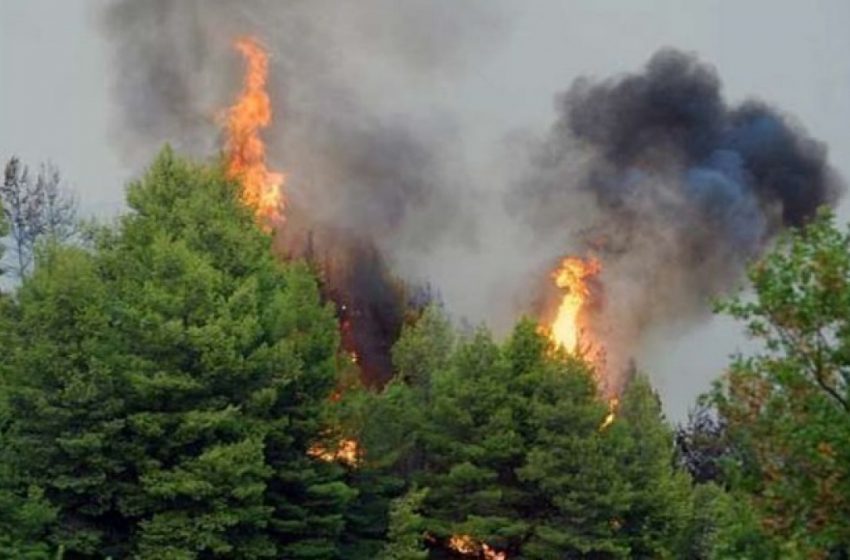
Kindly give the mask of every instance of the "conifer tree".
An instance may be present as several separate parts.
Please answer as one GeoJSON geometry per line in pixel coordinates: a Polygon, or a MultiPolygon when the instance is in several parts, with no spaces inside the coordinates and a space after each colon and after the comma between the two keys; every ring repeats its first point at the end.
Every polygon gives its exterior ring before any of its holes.
{"type": "Polygon", "coordinates": [[[501,549],[519,540],[527,529],[525,521],[515,514],[524,497],[519,487],[515,470],[521,463],[526,448],[516,424],[521,420],[516,414],[521,401],[511,393],[511,369],[501,350],[486,331],[480,330],[457,346],[446,369],[435,372],[431,384],[431,400],[426,411],[427,419],[422,435],[424,450],[424,461],[420,484],[430,489],[423,510],[429,532],[444,544],[454,535],[466,535],[479,541],[501,549]]]}
{"type": "Polygon", "coordinates": [[[329,395],[336,382],[337,331],[331,308],[321,305],[316,281],[303,265],[280,265],[271,253],[270,238],[255,225],[252,213],[239,201],[237,187],[218,170],[190,165],[165,149],[143,180],[128,188],[129,212],[115,229],[103,228],[90,249],[52,247],[19,291],[13,328],[16,339],[3,371],[10,419],[1,460],[26,475],[19,485],[39,487],[58,513],[49,538],[73,555],[154,558],[331,558],[337,555],[345,505],[354,493],[342,480],[341,468],[306,453],[321,433],[329,395]]]}
{"type": "MultiPolygon", "coordinates": [[[[408,477],[429,490],[422,509],[432,548],[450,550],[461,536],[465,547],[526,558],[587,557],[607,558],[676,557],[690,512],[689,481],[674,468],[672,431],[664,423],[657,399],[645,381],[639,378],[626,390],[618,419],[610,427],[599,429],[609,409],[599,398],[591,367],[581,358],[555,349],[532,321],[522,321],[505,344],[497,345],[483,329],[456,343],[445,359],[428,363],[421,359],[407,359],[408,372],[416,368],[415,383],[391,385],[381,397],[384,406],[393,401],[405,404],[393,408],[397,418],[409,419],[407,442],[419,442],[399,455],[418,453],[422,456],[408,477]],[[421,387],[429,387],[426,403],[421,387]]],[[[406,329],[395,350],[398,360],[445,339],[432,321],[406,329]]]]}
{"type": "MultiPolygon", "coordinates": [[[[683,544],[682,539],[690,515],[691,499],[690,479],[686,471],[676,468],[673,430],[664,421],[660,400],[645,376],[637,375],[631,379],[620,400],[615,431],[622,431],[624,437],[617,439],[614,451],[618,466],[628,487],[628,508],[617,522],[617,539],[627,543],[631,557],[650,558],[674,558],[683,544]]],[[[620,434],[612,433],[613,438],[620,434]]]]}
{"type": "Polygon", "coordinates": [[[389,527],[386,545],[378,560],[425,560],[428,556],[428,551],[423,547],[424,530],[423,517],[418,513],[427,490],[410,489],[407,493],[393,501],[389,513],[389,527]]]}
{"type": "Polygon", "coordinates": [[[608,407],[599,399],[591,368],[580,358],[557,351],[553,352],[531,324],[520,324],[508,345],[515,374],[526,391],[528,402],[526,438],[528,450],[517,475],[528,488],[529,500],[521,514],[531,526],[521,546],[522,556],[529,558],[586,557],[609,558],[628,557],[629,546],[616,537],[622,517],[629,507],[629,485],[615,453],[622,435],[618,428],[599,431],[608,407]]]}

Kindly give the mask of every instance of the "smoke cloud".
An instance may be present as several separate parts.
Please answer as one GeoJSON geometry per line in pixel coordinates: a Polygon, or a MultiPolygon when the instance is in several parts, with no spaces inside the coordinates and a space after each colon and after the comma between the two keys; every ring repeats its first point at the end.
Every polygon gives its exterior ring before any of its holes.
{"type": "Polygon", "coordinates": [[[603,262],[592,329],[607,348],[609,375],[622,373],[649,333],[705,317],[711,298],[740,283],[745,263],[762,252],[780,229],[805,223],[821,204],[832,204],[844,189],[827,162],[826,149],[788,116],[762,102],[727,103],[716,71],[687,53],[662,49],[641,72],[601,81],[580,78],[557,101],[557,119],[549,134],[540,140],[513,137],[494,158],[467,162],[461,120],[439,107],[422,107],[419,91],[470,72],[504,36],[505,18],[491,0],[334,1],[118,0],[107,9],[103,25],[114,49],[115,137],[132,164],[144,166],[165,141],[196,157],[211,157],[221,148],[219,112],[231,103],[239,88],[243,63],[231,43],[242,35],[255,35],[269,51],[274,122],[265,135],[271,167],[286,172],[287,223],[276,239],[279,252],[311,260],[323,278],[325,292],[338,306],[347,346],[356,351],[368,383],[382,383],[390,374],[389,349],[399,332],[407,303],[423,292],[414,285],[432,283],[452,309],[503,332],[521,313],[541,314],[554,305],[548,273],[564,254],[595,254],[603,262]]]}
{"type": "Polygon", "coordinates": [[[115,137],[130,161],[141,168],[166,141],[187,154],[206,159],[221,150],[220,114],[233,100],[241,84],[242,60],[232,47],[235,37],[254,35],[270,53],[270,89],[274,110],[273,124],[265,133],[271,166],[286,172],[287,224],[276,240],[280,252],[313,260],[322,273],[326,294],[336,302],[342,321],[351,327],[346,339],[355,348],[369,382],[383,382],[390,374],[388,349],[399,332],[408,295],[420,291],[397,280],[397,256],[426,256],[441,244],[468,244],[475,235],[468,204],[459,185],[462,178],[457,131],[450,117],[438,111],[416,116],[399,101],[416,97],[416,88],[463,70],[479,54],[499,25],[498,17],[485,0],[457,4],[448,0],[414,0],[400,4],[391,0],[282,2],[267,0],[120,0],[110,5],[102,21],[114,50],[115,137]]]}
{"type": "Polygon", "coordinates": [[[732,106],[723,100],[721,82],[713,69],[689,54],[667,49],[655,53],[642,72],[599,82],[581,78],[557,100],[558,118],[548,138],[535,147],[530,169],[508,198],[508,205],[523,215],[535,238],[573,252],[597,254],[605,264],[600,280],[601,309],[593,329],[605,342],[616,377],[649,328],[667,328],[705,313],[712,298],[740,282],[744,265],[763,250],[777,232],[786,227],[805,224],[821,205],[834,203],[844,188],[826,161],[826,148],[780,111],[756,100],[732,106]]]}

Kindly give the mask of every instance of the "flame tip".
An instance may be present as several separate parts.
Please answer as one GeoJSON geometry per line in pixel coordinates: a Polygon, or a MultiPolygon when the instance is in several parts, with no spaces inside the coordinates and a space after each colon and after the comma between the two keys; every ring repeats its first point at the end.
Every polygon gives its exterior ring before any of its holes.
{"type": "Polygon", "coordinates": [[[247,64],[242,90],[235,103],[228,108],[223,118],[227,132],[226,149],[228,158],[227,173],[229,177],[238,179],[242,185],[242,200],[254,209],[257,217],[265,222],[281,220],[285,202],[281,190],[285,183],[285,174],[267,168],[266,160],[266,148],[259,132],[271,124],[272,116],[271,100],[266,90],[268,71],[268,54],[258,39],[252,36],[245,36],[234,39],[234,48],[242,54],[247,64]]]}
{"type": "Polygon", "coordinates": [[[559,266],[550,273],[556,287],[564,291],[555,318],[549,328],[550,337],[555,344],[562,347],[570,353],[578,353],[582,345],[584,336],[587,332],[586,309],[591,299],[591,290],[587,281],[601,272],[601,263],[593,256],[584,259],[576,256],[567,256],[562,259],[559,266]]]}

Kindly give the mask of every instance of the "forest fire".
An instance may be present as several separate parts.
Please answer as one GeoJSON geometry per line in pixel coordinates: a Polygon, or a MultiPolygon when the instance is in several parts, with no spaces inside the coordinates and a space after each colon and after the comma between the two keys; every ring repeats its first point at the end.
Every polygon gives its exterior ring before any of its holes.
{"type": "MultiPolygon", "coordinates": [[[[268,74],[268,54],[254,38],[245,38],[235,41],[234,46],[242,55],[247,63],[242,90],[236,102],[228,108],[226,118],[226,140],[227,174],[242,184],[242,201],[253,209],[258,219],[266,223],[282,220],[285,201],[281,190],[284,183],[284,174],[268,169],[266,162],[266,148],[259,132],[270,125],[272,117],[271,101],[266,90],[268,74]]],[[[316,443],[307,450],[308,455],[327,462],[340,462],[353,467],[358,464],[360,451],[356,439],[340,439],[333,447],[316,443]]],[[[351,350],[351,360],[357,364],[357,353],[351,350]]],[[[350,328],[348,321],[343,321],[343,331],[350,328]]]]}
{"type": "Polygon", "coordinates": [[[304,259],[318,269],[323,296],[334,303],[341,325],[342,345],[360,369],[364,380],[368,385],[379,386],[391,377],[390,349],[401,328],[403,313],[402,291],[395,283],[380,253],[369,239],[352,235],[348,230],[318,219],[302,206],[290,205],[282,190],[285,183],[285,174],[269,169],[266,160],[266,146],[259,132],[271,124],[273,114],[270,97],[266,89],[269,67],[268,55],[259,41],[250,37],[237,40],[233,46],[245,58],[246,70],[240,95],[224,114],[226,171],[229,176],[241,184],[243,202],[252,209],[261,225],[267,229],[283,221],[285,209],[287,228],[277,228],[275,244],[283,258],[304,259]]]}
{"type": "Polygon", "coordinates": [[[23,31],[0,38],[14,46],[16,75],[37,67],[41,92],[66,91],[73,110],[47,111],[29,79],[10,80],[9,151],[71,164],[64,180],[49,161],[31,169],[11,156],[0,184],[0,389],[3,423],[0,457],[0,547],[7,558],[201,558],[227,557],[473,560],[612,558],[845,558],[850,536],[850,339],[850,232],[846,209],[847,172],[834,161],[849,145],[808,135],[805,119],[838,121],[850,114],[841,67],[842,1],[783,12],[786,33],[767,33],[763,49],[748,48],[765,10],[608,10],[572,10],[566,34],[563,11],[551,2],[264,2],[111,0],[94,9],[49,9],[11,0],[0,8],[23,31]],[[799,94],[829,101],[796,117],[771,103],[793,73],[799,94]],[[67,51],[82,36],[88,48],[68,51],[84,72],[67,75],[67,51]],[[771,80],[777,51],[793,64],[771,80]],[[94,212],[94,224],[79,224],[77,211],[94,212]],[[664,44],[634,71],[628,64],[664,44]],[[624,18],[636,31],[620,38],[624,18]]]}
{"type": "Polygon", "coordinates": [[[266,147],[259,133],[261,129],[268,127],[272,118],[271,102],[266,89],[268,70],[268,54],[254,38],[244,38],[236,41],[234,46],[243,56],[247,64],[242,90],[236,102],[228,108],[226,116],[226,142],[227,172],[229,176],[241,182],[243,201],[256,212],[258,218],[268,221],[280,220],[285,202],[281,190],[284,183],[284,175],[269,169],[266,164],[266,147]]]}
{"type": "MultiPolygon", "coordinates": [[[[266,160],[266,146],[259,132],[271,124],[273,114],[270,97],[266,89],[268,77],[268,54],[256,39],[248,37],[237,40],[233,46],[244,58],[246,65],[241,92],[235,102],[227,109],[225,121],[227,175],[239,181],[242,187],[242,198],[265,226],[283,219],[285,200],[283,195],[284,175],[268,168],[266,160]]],[[[601,263],[594,257],[583,258],[570,256],[563,259],[552,275],[553,282],[562,293],[555,317],[546,331],[553,343],[571,353],[584,353],[598,345],[589,339],[588,310],[592,297],[590,281],[601,272],[601,263]]],[[[346,303],[350,294],[332,285],[324,287],[339,307],[343,342],[353,363],[363,369],[366,377],[373,380],[382,378],[380,371],[389,368],[373,362],[389,352],[368,352],[362,364],[354,321],[360,315],[346,303]]],[[[344,463],[355,468],[359,462],[360,451],[357,440],[343,439],[330,446],[316,444],[308,450],[308,454],[323,461],[344,463]]],[[[495,552],[487,545],[462,536],[453,538],[449,546],[458,552],[475,554],[494,559],[504,558],[503,554],[495,552]]],[[[610,399],[608,413],[600,426],[601,431],[614,421],[617,399],[610,399]]],[[[350,267],[346,274],[351,275],[364,260],[348,259],[350,267]]],[[[326,275],[331,267],[326,264],[326,275]]]]}

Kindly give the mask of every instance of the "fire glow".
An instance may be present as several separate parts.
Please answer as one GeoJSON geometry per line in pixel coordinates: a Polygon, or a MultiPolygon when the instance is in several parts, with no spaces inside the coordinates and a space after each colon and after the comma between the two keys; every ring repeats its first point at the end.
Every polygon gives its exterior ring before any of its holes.
{"type": "Polygon", "coordinates": [[[554,320],[549,329],[549,336],[554,343],[571,353],[581,351],[588,341],[582,339],[587,337],[588,330],[587,319],[587,307],[590,302],[591,291],[587,281],[600,273],[601,266],[598,260],[594,258],[583,259],[576,257],[566,257],[552,275],[555,285],[564,292],[554,320]]]}
{"type": "Polygon", "coordinates": [[[448,542],[448,547],[453,551],[464,556],[476,558],[482,558],[485,560],[507,560],[506,553],[496,551],[485,543],[479,542],[469,535],[452,535],[448,542]]]}
{"type": "Polygon", "coordinates": [[[328,447],[319,443],[314,444],[308,449],[307,454],[324,462],[339,462],[355,468],[360,462],[360,449],[357,441],[353,439],[340,439],[335,447],[328,447]]]}
{"type": "MultiPolygon", "coordinates": [[[[582,353],[591,349],[598,351],[598,341],[589,339],[588,308],[591,303],[592,293],[589,282],[601,272],[601,264],[594,256],[586,259],[571,256],[563,259],[560,265],[552,274],[555,286],[564,291],[552,324],[545,330],[553,343],[571,353],[582,353]]],[[[616,396],[609,398],[608,403],[609,410],[599,427],[600,432],[606,429],[615,421],[619,400],[616,396]]],[[[601,392],[605,392],[605,381],[602,363],[596,363],[598,385],[601,392]]]]}
{"type": "Polygon", "coordinates": [[[235,103],[228,108],[226,115],[226,137],[225,149],[227,160],[227,173],[230,178],[238,180],[242,187],[242,201],[254,210],[258,218],[269,222],[281,219],[285,203],[282,192],[284,174],[268,169],[266,162],[266,147],[260,135],[260,130],[269,126],[272,119],[272,106],[266,87],[268,72],[268,54],[254,38],[244,38],[236,41],[234,46],[244,58],[247,65],[241,92],[235,103]]]}
{"type": "MultiPolygon", "coordinates": [[[[285,180],[284,174],[269,169],[266,163],[266,147],[259,132],[270,125],[272,120],[272,107],[266,88],[268,73],[268,54],[253,37],[237,40],[234,46],[244,58],[247,65],[241,92],[235,103],[228,108],[226,118],[226,140],[227,174],[231,178],[239,181],[242,187],[242,199],[266,225],[282,219],[285,201],[282,191],[285,180]]],[[[555,317],[547,331],[553,343],[571,353],[579,353],[593,346],[589,338],[587,316],[592,294],[588,282],[601,272],[601,265],[595,257],[584,259],[570,256],[563,259],[559,266],[552,274],[554,285],[563,292],[555,317]]],[[[355,469],[360,464],[362,451],[356,439],[342,438],[335,445],[313,444],[307,451],[307,455],[326,462],[337,462],[355,469]]],[[[463,556],[484,558],[488,560],[506,560],[507,555],[467,535],[453,535],[448,542],[448,548],[463,556]]],[[[618,402],[616,398],[609,400],[609,411],[599,427],[600,431],[604,430],[614,421],[618,402]]],[[[357,365],[357,353],[351,353],[351,360],[357,365]]],[[[343,331],[349,329],[351,325],[343,325],[343,331]]]]}

